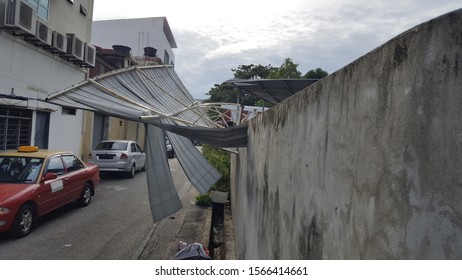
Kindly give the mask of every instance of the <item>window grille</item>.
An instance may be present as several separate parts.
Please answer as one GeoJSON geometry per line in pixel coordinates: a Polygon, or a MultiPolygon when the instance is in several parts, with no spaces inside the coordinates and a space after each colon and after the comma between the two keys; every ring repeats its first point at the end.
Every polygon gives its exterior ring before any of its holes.
{"type": "Polygon", "coordinates": [[[0,107],[0,150],[16,149],[22,145],[30,145],[31,134],[32,120],[32,111],[30,110],[6,107],[0,107]]]}

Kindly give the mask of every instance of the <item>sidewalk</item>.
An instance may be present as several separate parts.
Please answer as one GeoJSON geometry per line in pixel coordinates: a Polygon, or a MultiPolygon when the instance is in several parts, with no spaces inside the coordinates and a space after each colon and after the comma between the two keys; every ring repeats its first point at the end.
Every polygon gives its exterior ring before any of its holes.
{"type": "MultiPolygon", "coordinates": [[[[212,207],[200,207],[193,204],[184,205],[182,209],[170,217],[168,217],[156,223],[146,239],[132,257],[132,259],[153,260],[159,259],[168,260],[172,260],[177,251],[179,242],[182,241],[188,243],[199,242],[209,249],[212,224],[212,207]]],[[[235,259],[234,242],[231,213],[231,209],[226,205],[224,211],[223,240],[223,244],[214,250],[215,259],[235,259]]]]}

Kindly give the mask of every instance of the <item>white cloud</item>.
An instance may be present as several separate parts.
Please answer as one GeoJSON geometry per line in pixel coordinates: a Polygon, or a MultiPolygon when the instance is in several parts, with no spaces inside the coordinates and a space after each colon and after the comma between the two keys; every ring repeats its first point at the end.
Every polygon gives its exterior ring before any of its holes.
{"type": "Polygon", "coordinates": [[[289,57],[299,65],[299,70],[304,73],[313,68],[320,67],[330,72],[337,70],[403,32],[423,22],[461,7],[458,0],[403,0],[399,1],[385,0],[372,1],[368,0],[334,0],[328,1],[294,0],[279,1],[269,0],[236,0],[228,3],[214,0],[172,0],[160,3],[146,0],[131,0],[129,6],[122,0],[96,0],[94,19],[147,17],[166,16],[177,42],[179,48],[175,50],[176,60],[176,70],[186,86],[196,98],[201,98],[215,84],[223,82],[232,77],[232,69],[244,64],[256,64],[280,66],[284,58],[289,57]]]}

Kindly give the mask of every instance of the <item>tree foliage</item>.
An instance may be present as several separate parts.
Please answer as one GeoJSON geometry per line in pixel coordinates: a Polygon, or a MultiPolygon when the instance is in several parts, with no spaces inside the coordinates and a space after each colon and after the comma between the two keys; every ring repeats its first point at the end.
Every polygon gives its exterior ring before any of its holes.
{"type": "Polygon", "coordinates": [[[224,82],[220,84],[215,84],[213,88],[211,88],[207,94],[207,95],[211,96],[207,99],[207,102],[211,102],[215,103],[219,102],[230,103],[234,103],[236,102],[239,91],[236,87],[231,84],[224,82]]]}
{"type": "Polygon", "coordinates": [[[269,78],[270,79],[300,79],[302,74],[301,73],[301,72],[297,70],[299,64],[295,64],[290,58],[286,58],[281,66],[270,73],[269,78]]]}
{"type": "Polygon", "coordinates": [[[267,79],[269,76],[271,72],[275,70],[275,68],[270,65],[266,66],[250,64],[251,65],[241,65],[236,69],[231,69],[231,70],[234,74],[234,78],[237,79],[267,79]]]}
{"type": "MultiPolygon", "coordinates": [[[[222,175],[220,179],[212,186],[210,190],[213,191],[230,192],[230,154],[211,145],[207,144],[202,144],[202,152],[204,156],[211,165],[222,175]]],[[[196,205],[203,206],[210,206],[212,203],[209,193],[204,195],[200,195],[196,196],[196,205]]]]}
{"type": "Polygon", "coordinates": [[[327,76],[328,74],[329,73],[320,68],[316,68],[309,71],[302,77],[305,79],[321,79],[327,76]]]}
{"type": "MultiPolygon", "coordinates": [[[[220,84],[216,84],[209,91],[206,95],[210,96],[207,100],[207,102],[217,102],[234,103],[238,102],[238,95],[239,97],[239,103],[243,105],[254,106],[259,99],[258,97],[253,96],[246,92],[242,92],[231,84],[224,82],[220,84]]],[[[234,75],[234,79],[266,79],[269,75],[274,69],[271,65],[267,66],[257,65],[252,64],[248,65],[241,65],[236,69],[231,69],[234,75]]]]}
{"type": "Polygon", "coordinates": [[[251,106],[254,106],[256,101],[260,99],[254,96],[253,96],[246,92],[242,92],[237,88],[233,85],[226,82],[219,84],[215,84],[209,91],[209,92],[205,94],[211,96],[205,102],[218,103],[238,103],[238,94],[239,96],[239,104],[251,106]]]}

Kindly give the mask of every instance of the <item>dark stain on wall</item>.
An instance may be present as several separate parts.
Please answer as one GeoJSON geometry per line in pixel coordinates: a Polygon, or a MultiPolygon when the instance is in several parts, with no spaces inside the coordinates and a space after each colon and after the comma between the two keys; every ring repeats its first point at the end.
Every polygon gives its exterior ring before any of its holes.
{"type": "Polygon", "coordinates": [[[459,54],[456,54],[455,61],[453,68],[454,72],[455,75],[458,76],[459,70],[459,54]]]}
{"type": "Polygon", "coordinates": [[[269,205],[268,190],[268,173],[267,166],[265,163],[264,170],[264,178],[262,193],[262,197],[263,207],[265,210],[268,209],[269,205]]]}
{"type": "Polygon", "coordinates": [[[264,178],[262,187],[257,191],[261,204],[261,216],[262,218],[259,222],[260,225],[258,230],[259,246],[264,253],[265,251],[265,258],[272,259],[281,259],[281,247],[285,242],[280,233],[280,229],[282,222],[280,218],[280,214],[281,210],[280,205],[279,191],[270,192],[269,189],[267,164],[264,167],[264,178]],[[264,230],[271,227],[271,234],[264,230]]]}
{"type": "Polygon", "coordinates": [[[396,44],[393,57],[393,66],[396,67],[400,65],[408,56],[408,50],[407,45],[396,44]]]}
{"type": "Polygon", "coordinates": [[[280,248],[287,242],[281,237],[280,231],[280,227],[282,222],[279,218],[280,210],[279,191],[277,190],[273,196],[272,194],[270,198],[271,204],[271,208],[269,212],[270,216],[268,218],[270,221],[270,226],[273,230],[271,237],[271,244],[274,244],[271,249],[271,253],[272,259],[281,259],[281,252],[280,248]]]}
{"type": "MultiPolygon", "coordinates": [[[[280,127],[284,127],[287,121],[289,114],[287,114],[287,109],[288,111],[291,106],[290,107],[290,102],[286,100],[286,101],[283,102],[279,104],[277,108],[272,108],[269,110],[265,112],[264,117],[262,117],[261,122],[262,120],[262,125],[266,127],[267,126],[272,125],[274,128],[276,133],[278,131],[280,127]]],[[[258,132],[258,127],[253,125],[253,129],[254,127],[258,132]]]]}
{"type": "Polygon", "coordinates": [[[307,225],[306,217],[304,217],[304,222],[302,226],[301,234],[299,238],[299,245],[300,255],[299,253],[301,259],[313,260],[317,260],[322,258],[322,236],[321,231],[317,223],[316,215],[312,217],[311,224],[307,225]]]}

